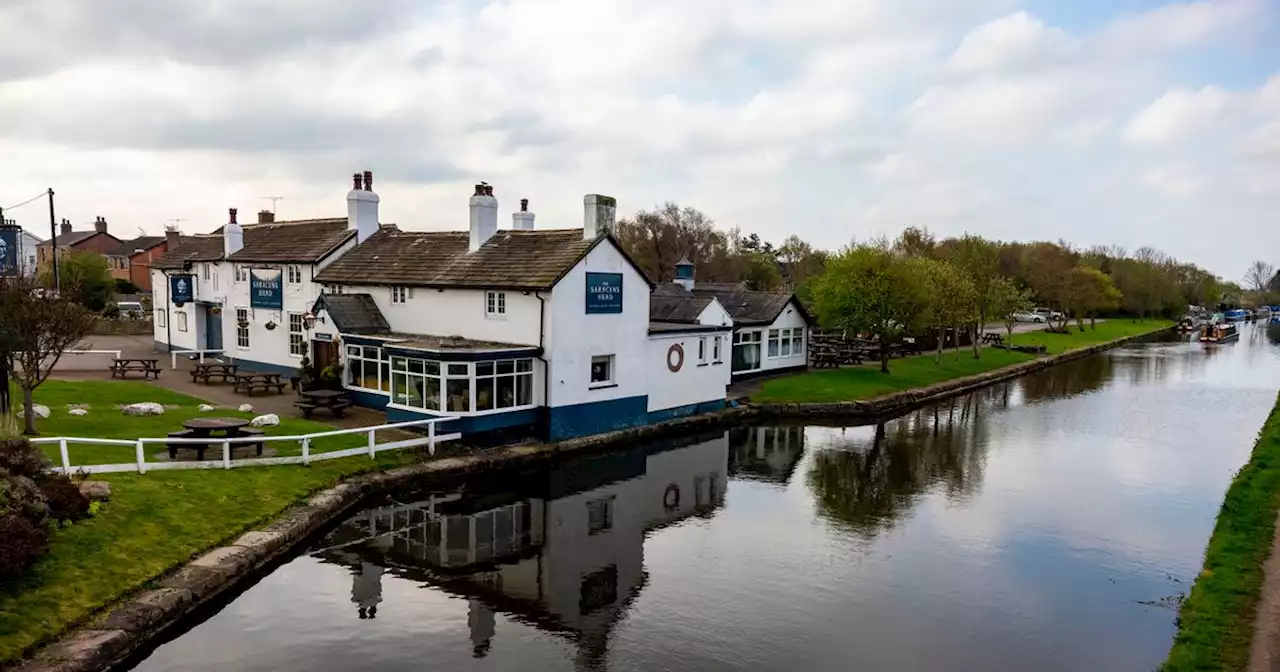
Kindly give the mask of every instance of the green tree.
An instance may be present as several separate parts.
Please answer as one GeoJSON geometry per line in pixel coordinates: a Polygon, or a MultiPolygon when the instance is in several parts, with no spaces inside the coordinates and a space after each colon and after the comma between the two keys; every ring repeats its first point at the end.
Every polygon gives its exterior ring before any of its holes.
{"type": "Polygon", "coordinates": [[[1030,311],[1033,307],[1033,301],[1030,291],[1018,287],[1014,281],[1002,276],[996,278],[992,283],[990,290],[990,304],[989,309],[992,315],[998,315],[1002,317],[1008,334],[1008,340],[1012,342],[1013,330],[1019,322],[1013,317],[1016,313],[1030,311]]]}
{"type": "Polygon", "coordinates": [[[973,288],[974,312],[974,320],[972,344],[974,358],[980,358],[981,350],[978,335],[991,317],[1001,313],[993,311],[994,291],[996,280],[1001,277],[999,269],[999,246],[978,236],[966,235],[956,242],[951,252],[950,259],[968,278],[973,288]]]}
{"type": "MultiPolygon", "coordinates": [[[[112,298],[116,286],[105,257],[94,252],[73,252],[59,259],[59,271],[62,297],[86,307],[95,312],[102,311],[112,298]]],[[[55,287],[51,265],[41,272],[41,284],[47,288],[55,287]]]]}
{"type": "Polygon", "coordinates": [[[876,338],[880,346],[882,373],[889,373],[889,348],[916,325],[928,302],[920,286],[917,275],[903,257],[890,249],[886,242],[848,246],[828,261],[825,272],[814,281],[812,291],[814,306],[824,324],[853,333],[868,333],[876,338]]]}
{"type": "Polygon", "coordinates": [[[743,280],[747,289],[755,291],[773,291],[781,287],[783,279],[776,259],[771,253],[757,252],[748,256],[746,271],[743,280]]]}
{"type": "Polygon", "coordinates": [[[934,330],[938,339],[935,360],[940,363],[947,329],[955,328],[957,350],[962,326],[967,327],[973,323],[976,312],[976,294],[973,284],[965,273],[950,262],[919,258],[908,261],[919,285],[923,289],[926,301],[925,308],[919,321],[920,326],[934,330]]]}
{"type": "Polygon", "coordinates": [[[1121,302],[1121,294],[1110,277],[1099,269],[1081,264],[1072,270],[1068,279],[1067,290],[1067,299],[1070,312],[1075,319],[1080,330],[1084,332],[1084,318],[1090,318],[1092,326],[1096,327],[1096,318],[1099,312],[1117,309],[1121,302]]]}

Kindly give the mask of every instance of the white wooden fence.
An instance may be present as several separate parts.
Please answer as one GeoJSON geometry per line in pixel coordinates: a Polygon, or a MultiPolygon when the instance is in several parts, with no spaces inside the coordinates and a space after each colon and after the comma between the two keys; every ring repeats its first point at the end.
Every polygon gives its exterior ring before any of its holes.
{"type": "MultiPolygon", "coordinates": [[[[178,359],[179,355],[186,357],[198,356],[198,362],[203,364],[205,360],[205,356],[219,354],[225,355],[225,350],[221,349],[215,349],[211,350],[175,350],[171,351],[171,369],[178,369],[178,359]]],[[[230,362],[234,361],[233,357],[227,356],[226,359],[230,362]]]]}
{"type": "Polygon", "coordinates": [[[203,469],[294,464],[301,464],[365,454],[372,458],[380,452],[426,445],[430,454],[434,454],[436,443],[459,439],[460,433],[441,435],[436,432],[436,424],[457,419],[452,416],[357,428],[336,430],[303,435],[223,438],[140,438],[133,440],[69,437],[32,438],[30,442],[37,445],[58,444],[62,466],[54,467],[54,471],[65,473],[85,472],[89,473],[136,472],[144,474],[151,470],[170,470],[203,469]],[[147,462],[147,445],[192,444],[221,445],[221,460],[147,462]],[[135,447],[136,462],[110,464],[72,465],[68,447],[73,444],[135,447]],[[232,459],[230,447],[234,444],[256,444],[260,442],[301,442],[301,456],[232,459]],[[316,453],[311,451],[311,442],[316,439],[364,433],[367,437],[366,445],[316,453]],[[427,430],[426,436],[382,443],[376,441],[376,431],[425,426],[427,430]]]}

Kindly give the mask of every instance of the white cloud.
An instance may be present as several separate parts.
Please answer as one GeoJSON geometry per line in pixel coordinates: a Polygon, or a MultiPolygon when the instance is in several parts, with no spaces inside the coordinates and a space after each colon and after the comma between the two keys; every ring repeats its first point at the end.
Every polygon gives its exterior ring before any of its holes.
{"type": "Polygon", "coordinates": [[[947,63],[951,69],[963,73],[984,73],[1040,67],[1065,61],[1077,55],[1080,42],[1061,29],[1049,27],[1022,10],[1001,18],[984,24],[966,35],[947,63]]]}
{"type": "Polygon", "coordinates": [[[1152,167],[1143,172],[1141,178],[1142,183],[1154,190],[1167,197],[1177,199],[1184,199],[1196,195],[1202,187],[1202,180],[1190,166],[1185,164],[1174,164],[1170,165],[1152,167]]]}
{"type": "Polygon", "coordinates": [[[1124,132],[1124,138],[1130,142],[1156,144],[1180,140],[1201,130],[1203,126],[1212,122],[1227,109],[1231,102],[1229,94],[1217,86],[1208,86],[1196,91],[1178,89],[1168,92],[1145,108],[1130,121],[1124,132]]]}

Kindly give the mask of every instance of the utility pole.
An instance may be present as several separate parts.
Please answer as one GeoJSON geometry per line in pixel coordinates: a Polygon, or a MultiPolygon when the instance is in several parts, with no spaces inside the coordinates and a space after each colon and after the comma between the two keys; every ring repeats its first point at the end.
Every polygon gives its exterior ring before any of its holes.
{"type": "Polygon", "coordinates": [[[49,210],[51,231],[51,241],[52,269],[55,285],[55,292],[59,297],[61,287],[59,265],[59,250],[57,240],[58,227],[56,220],[54,200],[54,190],[50,187],[48,190],[49,210]]]}

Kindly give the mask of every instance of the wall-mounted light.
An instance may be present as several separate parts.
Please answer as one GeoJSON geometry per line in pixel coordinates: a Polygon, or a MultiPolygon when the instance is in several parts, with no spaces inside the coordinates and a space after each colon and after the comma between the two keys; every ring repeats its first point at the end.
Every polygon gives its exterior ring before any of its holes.
{"type": "Polygon", "coordinates": [[[313,312],[309,312],[303,315],[303,325],[305,330],[309,330],[313,329],[317,321],[324,324],[325,318],[316,316],[313,312]]]}

